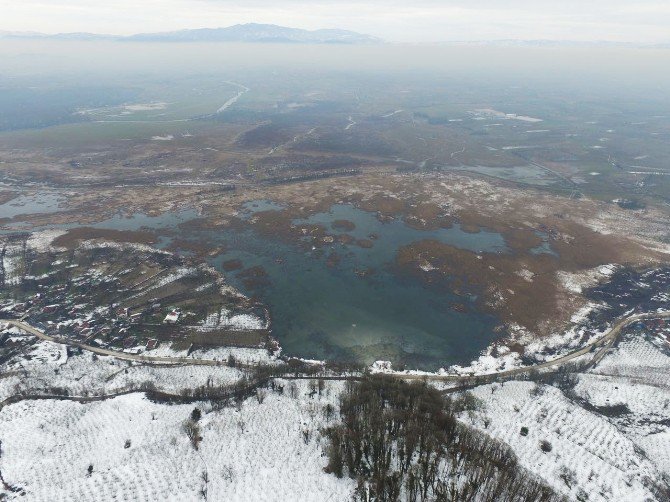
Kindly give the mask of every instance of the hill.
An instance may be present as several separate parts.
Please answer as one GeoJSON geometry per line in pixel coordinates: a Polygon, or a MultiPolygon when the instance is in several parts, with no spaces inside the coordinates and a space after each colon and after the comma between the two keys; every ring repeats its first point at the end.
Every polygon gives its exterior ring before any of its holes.
{"type": "Polygon", "coordinates": [[[0,32],[0,38],[71,40],[109,40],[135,42],[235,42],[258,43],[304,43],[327,44],[343,44],[378,43],[382,41],[372,36],[346,30],[334,29],[307,30],[274,25],[249,23],[220,28],[189,29],[169,32],[143,33],[127,36],[120,36],[86,33],[71,33],[47,34],[32,32],[0,32]]]}

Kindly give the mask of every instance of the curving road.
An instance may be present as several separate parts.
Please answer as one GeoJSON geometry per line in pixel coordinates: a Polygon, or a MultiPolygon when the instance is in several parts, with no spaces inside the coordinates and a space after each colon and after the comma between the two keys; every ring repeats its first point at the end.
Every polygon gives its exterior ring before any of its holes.
{"type": "Polygon", "coordinates": [[[169,364],[184,364],[210,366],[223,366],[228,363],[225,361],[206,359],[200,359],[185,357],[151,356],[131,354],[119,351],[102,348],[74,341],[69,339],[48,335],[36,328],[22,321],[0,319],[0,323],[5,323],[16,327],[43,340],[65,345],[76,347],[100,355],[113,357],[118,359],[139,362],[169,364]]]}
{"type": "MultiPolygon", "coordinates": [[[[594,355],[592,362],[598,362],[612,346],[623,329],[641,320],[653,318],[670,318],[670,311],[636,314],[617,321],[608,332],[597,340],[571,353],[553,360],[531,366],[482,375],[452,375],[389,373],[393,376],[410,380],[414,379],[453,382],[466,385],[484,383],[490,380],[520,375],[534,371],[566,365],[581,356],[593,351],[594,355]]],[[[97,347],[63,338],[48,335],[36,328],[20,320],[6,320],[0,319],[0,323],[4,323],[14,326],[43,340],[76,347],[100,355],[114,357],[118,359],[138,362],[183,365],[214,366],[227,366],[226,361],[185,357],[154,356],[138,355],[97,347]]]]}
{"type": "MultiPolygon", "coordinates": [[[[544,369],[563,366],[571,362],[575,359],[592,351],[595,351],[591,362],[597,362],[604,356],[608,349],[612,347],[617,338],[625,328],[636,322],[646,319],[655,318],[670,318],[670,311],[665,312],[657,312],[637,314],[627,317],[616,322],[608,332],[595,341],[571,353],[553,360],[526,367],[519,368],[488,374],[469,376],[457,376],[445,375],[440,379],[448,381],[459,381],[465,383],[477,383],[483,381],[523,374],[544,369]]],[[[436,375],[437,378],[442,375],[436,375]]]]}

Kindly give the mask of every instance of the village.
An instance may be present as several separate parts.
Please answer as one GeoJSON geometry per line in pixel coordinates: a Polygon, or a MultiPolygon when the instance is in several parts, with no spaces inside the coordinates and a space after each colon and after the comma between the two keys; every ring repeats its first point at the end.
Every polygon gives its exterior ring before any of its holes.
{"type": "MultiPolygon", "coordinates": [[[[253,347],[278,347],[271,342],[263,309],[226,286],[217,272],[207,267],[188,263],[183,259],[167,253],[133,247],[92,245],[69,250],[38,253],[25,248],[21,242],[3,247],[3,286],[0,290],[0,318],[20,320],[42,331],[47,335],[81,344],[134,354],[153,351],[162,346],[188,354],[194,349],[222,346],[253,347]]],[[[10,338],[6,333],[0,339],[0,353],[5,360],[26,340],[10,338]]]]}

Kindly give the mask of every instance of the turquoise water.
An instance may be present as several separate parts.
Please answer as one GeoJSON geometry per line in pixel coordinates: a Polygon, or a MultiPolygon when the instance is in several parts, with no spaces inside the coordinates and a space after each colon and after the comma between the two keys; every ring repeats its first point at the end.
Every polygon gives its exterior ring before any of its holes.
{"type": "MultiPolygon", "coordinates": [[[[139,230],[144,228],[149,229],[174,229],[179,225],[194,219],[197,217],[197,212],[192,209],[186,209],[184,210],[164,213],[157,216],[149,216],[142,213],[138,213],[128,216],[118,214],[108,219],[94,224],[86,225],[94,228],[98,228],[118,230],[139,230]]],[[[69,227],[74,225],[67,225],[69,227]]]]}
{"type": "Polygon", "coordinates": [[[30,195],[22,194],[10,201],[4,204],[0,204],[0,218],[12,218],[16,216],[43,213],[52,213],[58,211],[60,204],[64,202],[65,198],[56,192],[48,191],[40,191],[30,195]]]}
{"type": "MultiPolygon", "coordinates": [[[[457,296],[445,288],[427,287],[416,278],[404,276],[394,269],[394,261],[399,248],[418,240],[431,239],[479,252],[506,252],[503,237],[494,232],[466,233],[458,227],[426,231],[412,229],[399,220],[381,223],[374,214],[346,205],[334,205],[330,212],[317,214],[303,220],[294,220],[294,224],[321,224],[333,235],[346,233],[357,239],[364,239],[373,234],[377,237],[371,249],[337,243],[306,252],[304,247],[261,236],[251,229],[225,231],[218,236],[228,251],[212,260],[212,264],[222,269],[222,262],[239,258],[246,269],[260,265],[267,274],[264,286],[255,287],[245,280],[244,271],[224,272],[231,283],[246,293],[257,296],[270,307],[273,333],[280,341],[286,353],[308,358],[347,360],[368,363],[378,359],[388,359],[414,367],[433,369],[453,363],[470,361],[494,339],[493,329],[497,320],[476,310],[472,298],[457,296]],[[332,228],[332,221],[343,219],[353,222],[356,227],[349,232],[332,228]],[[333,251],[341,257],[337,264],[328,263],[328,257],[333,251]],[[457,312],[452,308],[455,303],[467,305],[467,312],[457,312]],[[372,270],[363,276],[359,272],[372,270]]],[[[249,203],[247,210],[253,213],[253,206],[249,203]]]]}

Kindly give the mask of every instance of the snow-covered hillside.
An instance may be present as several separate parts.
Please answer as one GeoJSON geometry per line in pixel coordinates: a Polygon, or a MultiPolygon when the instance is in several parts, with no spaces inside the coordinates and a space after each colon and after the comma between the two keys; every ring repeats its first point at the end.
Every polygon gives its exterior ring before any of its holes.
{"type": "MultiPolygon", "coordinates": [[[[239,380],[244,374],[240,369],[222,366],[151,365],[121,361],[111,357],[95,356],[88,352],[68,357],[65,345],[44,341],[35,344],[25,358],[17,358],[4,366],[3,371],[4,375],[0,380],[0,401],[18,392],[31,393],[48,393],[53,388],[66,389],[71,396],[110,394],[150,382],[160,389],[167,392],[178,393],[185,389],[191,389],[208,384],[212,386],[229,385],[239,380]]],[[[232,349],[228,350],[239,359],[252,349],[232,349]]]]}
{"type": "Polygon", "coordinates": [[[472,392],[482,403],[480,411],[461,416],[464,422],[473,425],[510,445],[518,456],[522,465],[543,478],[557,491],[574,500],[605,501],[629,501],[666,500],[653,487],[664,477],[670,480],[670,358],[662,343],[655,343],[639,334],[630,336],[606,356],[597,367],[579,375],[576,386],[565,393],[553,386],[524,381],[491,384],[476,388],[472,392]],[[551,451],[542,451],[542,440],[550,445],[551,451]]]}
{"type": "Polygon", "coordinates": [[[658,468],[670,476],[670,358],[669,354],[670,348],[658,339],[648,339],[639,337],[627,339],[595,369],[581,376],[576,390],[578,395],[593,405],[604,410],[614,410],[609,419],[620,429],[656,464],[658,468]]]}
{"type": "MultiPolygon", "coordinates": [[[[152,365],[93,355],[50,342],[36,340],[22,346],[22,352],[3,364],[0,376],[0,401],[20,394],[29,397],[0,409],[0,471],[7,496],[23,500],[203,500],[203,488],[210,500],[351,500],[356,481],[324,473],[328,443],[319,431],[338,420],[339,396],[346,382],[326,380],[320,393],[316,381],[275,379],[282,392],[267,388],[240,403],[216,408],[209,402],[170,405],[152,402],[134,390],[149,382],[162,391],[177,394],[203,386],[231,386],[250,370],[226,366],[152,365]],[[203,411],[199,424],[202,440],[197,451],[182,427],[196,406],[203,411]],[[71,400],[34,399],[35,395],[99,396],[129,391],[135,392],[85,404],[71,400]]],[[[670,351],[665,330],[652,336],[640,328],[627,334],[595,367],[555,384],[515,381],[482,385],[470,391],[480,404],[468,408],[458,418],[510,446],[523,466],[570,500],[643,502],[667,500],[670,465],[670,351]]],[[[226,349],[239,361],[284,364],[261,349],[232,349],[226,349]]],[[[27,340],[25,333],[12,327],[5,331],[6,341],[27,340]]],[[[217,360],[230,354],[216,351],[217,360]]]]}
{"type": "Polygon", "coordinates": [[[589,501],[642,501],[652,497],[651,493],[644,485],[645,478],[657,479],[658,475],[654,465],[640,453],[636,451],[635,444],[604,417],[593,414],[567,399],[559,390],[553,387],[541,385],[539,396],[534,390],[537,384],[530,382],[508,382],[502,386],[496,384],[479,387],[473,391],[474,395],[483,401],[483,408],[473,420],[464,415],[465,422],[476,426],[508,444],[513,448],[523,466],[542,477],[557,491],[575,499],[587,495],[589,501]],[[544,452],[541,448],[541,441],[548,441],[552,451],[544,452]],[[522,434],[522,426],[528,429],[527,435],[522,434]]]}
{"type": "Polygon", "coordinates": [[[240,406],[213,411],[204,404],[197,405],[204,411],[200,423],[203,440],[195,451],[181,427],[196,405],[164,405],[151,403],[141,394],[133,394],[98,403],[82,404],[65,401],[25,401],[5,408],[0,415],[0,437],[2,441],[1,473],[6,483],[25,491],[25,495],[11,494],[19,500],[203,500],[202,490],[206,487],[208,500],[265,501],[302,501],[349,500],[354,487],[354,481],[325,474],[324,441],[318,430],[327,423],[323,410],[328,403],[336,407],[340,384],[328,385],[321,396],[308,397],[308,382],[297,382],[296,398],[289,391],[290,382],[283,382],[285,389],[282,395],[270,391],[261,404],[257,398],[248,399],[240,406]]]}

